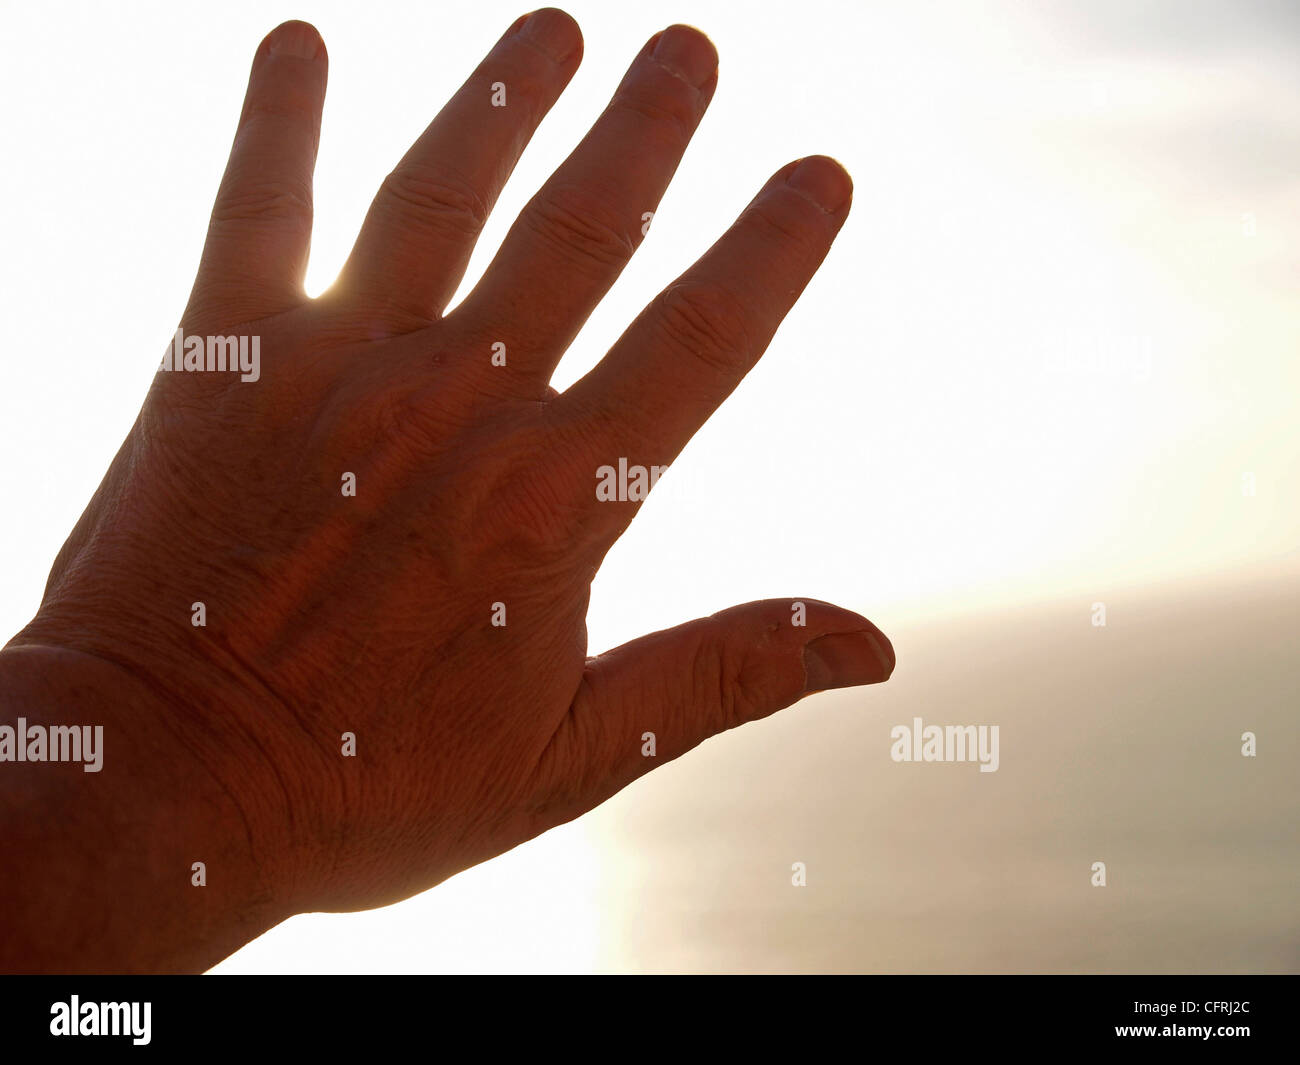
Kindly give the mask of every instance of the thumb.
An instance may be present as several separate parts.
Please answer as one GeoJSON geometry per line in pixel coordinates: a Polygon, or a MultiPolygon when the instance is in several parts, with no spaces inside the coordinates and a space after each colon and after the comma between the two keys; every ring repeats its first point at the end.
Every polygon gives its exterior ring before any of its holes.
{"type": "Polygon", "coordinates": [[[715,734],[768,716],[819,690],[884,682],[896,664],[891,642],[863,616],[817,600],[780,600],[749,603],[634,640],[588,661],[582,685],[568,715],[554,737],[545,763],[554,799],[546,807],[557,823],[585,812],[659,764],[674,759],[715,734]]]}

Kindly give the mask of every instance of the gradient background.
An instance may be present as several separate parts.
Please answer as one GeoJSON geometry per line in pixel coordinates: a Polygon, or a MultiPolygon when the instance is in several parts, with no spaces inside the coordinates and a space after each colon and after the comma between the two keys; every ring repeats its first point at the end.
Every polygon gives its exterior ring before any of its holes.
{"type": "MultiPolygon", "coordinates": [[[[466,284],[481,271],[516,212],[594,119],[643,40],[674,20],[701,26],[721,52],[720,88],[640,251],[559,370],[560,389],[591,366],[649,298],[710,245],[778,165],[814,151],[837,156],[856,178],[855,208],[832,253],[757,368],[676,462],[596,580],[589,624],[592,652],[740,601],[777,596],[827,598],[871,616],[894,640],[899,666],[888,686],[822,695],[704,746],[635,784],[594,813],[401,905],[365,914],[295,917],[217,967],[216,972],[675,971],[1279,972],[1300,970],[1300,732],[1296,712],[1300,657],[1300,444],[1296,405],[1300,332],[1300,7],[1288,2],[860,3],[574,2],[587,41],[584,64],[529,148],[484,236],[466,284]],[[932,724],[999,724],[1002,768],[891,762],[889,728],[917,716],[932,724]],[[1092,862],[1107,862],[1108,887],[1090,886],[1092,862]],[[1258,734],[1258,757],[1240,755],[1244,730],[1258,734]],[[794,861],[807,863],[808,887],[790,886],[794,861]],[[1092,603],[1106,603],[1107,627],[1092,626],[1092,603]]],[[[188,293],[257,41],[284,18],[312,20],[331,51],[309,291],[324,289],[340,266],[380,179],[523,6],[503,3],[303,3],[1,4],[0,90],[7,165],[0,171],[0,305],[4,317],[0,639],[35,612],[48,568],[133,420],[188,293]]]]}

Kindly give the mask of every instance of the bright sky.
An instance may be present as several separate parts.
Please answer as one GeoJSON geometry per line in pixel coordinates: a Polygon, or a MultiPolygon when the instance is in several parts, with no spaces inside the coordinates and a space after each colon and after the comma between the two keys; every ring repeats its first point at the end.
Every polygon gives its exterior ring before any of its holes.
{"type": "MultiPolygon", "coordinates": [[[[1300,9],[1285,3],[962,4],[713,2],[616,4],[585,0],[567,5],[586,33],[585,63],[530,147],[482,241],[471,281],[524,201],[589,126],[643,39],[674,20],[695,23],[712,36],[722,57],[718,93],[640,252],[560,369],[561,389],[591,365],[650,297],[706,248],[779,164],[814,151],[837,156],[856,178],[855,210],[830,257],[757,369],[682,455],[596,582],[590,627],[593,650],[739,601],[787,594],[834,599],[889,626],[890,617],[1073,594],[1101,598],[1117,584],[1194,579],[1216,573],[1294,571],[1300,520],[1300,436],[1296,433],[1298,302],[1300,9]]],[[[0,440],[8,457],[0,542],[0,626],[8,637],[34,613],[49,565],[130,425],[186,298],[256,42],[283,18],[312,20],[330,48],[330,84],[316,186],[317,219],[308,287],[319,291],[339,268],[379,180],[521,8],[505,3],[301,3],[3,4],[0,74],[7,165],[0,172],[0,293],[6,326],[0,440]]]]}

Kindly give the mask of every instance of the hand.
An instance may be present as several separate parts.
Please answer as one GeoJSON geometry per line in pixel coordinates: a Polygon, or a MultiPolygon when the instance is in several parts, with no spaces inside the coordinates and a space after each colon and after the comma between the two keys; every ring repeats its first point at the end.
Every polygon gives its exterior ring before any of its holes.
{"type": "MultiPolygon", "coordinates": [[[[716,87],[716,52],[699,31],[675,25],[647,42],[593,129],[522,212],[483,278],[459,306],[444,314],[489,211],[530,136],[580,63],[581,36],[569,16],[549,8],[516,21],[383,183],[338,282],[316,300],[302,291],[312,224],[311,188],[328,62],[311,26],[286,22],[261,44],[192,294],[180,324],[185,337],[260,337],[257,372],[160,370],[137,422],[55,564],[38,617],[1,654],[9,681],[65,717],[91,704],[106,720],[103,782],[58,777],[77,797],[59,800],[116,869],[107,888],[81,888],[91,910],[120,911],[131,898],[177,916],[143,947],[138,917],[107,916],[96,944],[64,952],[63,967],[203,968],[292,912],[365,908],[400,900],[589,810],[642,774],[719,732],[773,713],[815,690],[887,680],[895,661],[889,641],[861,615],[808,599],[802,627],[790,599],[750,603],[588,657],[584,618],[593,574],[639,508],[639,497],[597,498],[613,467],[666,467],[753,365],[823,258],[849,210],[850,179],[834,161],[816,156],[782,166],[710,251],[650,303],[595,369],[561,395],[547,385],[560,356],[628,261],[716,87]],[[190,885],[191,862],[208,854],[208,887],[190,885]]],[[[57,866],[32,836],[27,861],[57,866]]]]}

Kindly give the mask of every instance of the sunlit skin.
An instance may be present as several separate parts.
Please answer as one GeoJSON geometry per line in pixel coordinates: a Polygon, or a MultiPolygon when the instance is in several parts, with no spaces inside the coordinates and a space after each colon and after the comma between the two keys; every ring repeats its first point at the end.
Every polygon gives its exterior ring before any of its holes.
{"type": "Polygon", "coordinates": [[[547,383],[563,352],[631,257],[717,85],[717,53],[701,32],[676,25],[648,41],[591,131],[521,213],[481,281],[447,312],[486,217],[532,133],[578,67],[583,46],[574,20],[551,8],[516,21],[383,183],[338,280],[316,300],[302,289],[312,225],[311,187],[326,83],[326,49],[312,26],[286,22],[261,44],[182,328],[187,335],[259,335],[262,375],[159,372],[136,423],[54,565],[38,615],[0,654],[3,721],[103,724],[104,770],[34,763],[0,765],[0,966],[9,970],[202,971],[290,914],[375,907],[405,898],[577,816],[716,733],[771,714],[818,690],[885,681],[895,665],[891,643],[863,616],[823,602],[785,598],[749,603],[589,656],[585,623],[591,580],[640,503],[596,499],[597,469],[607,465],[667,466],[754,364],[827,252],[849,209],[851,181],[828,157],[782,165],[716,245],[651,302],[593,371],[560,395],[547,383]],[[193,863],[204,862],[207,886],[193,886],[193,863]],[[505,84],[505,107],[492,106],[496,82],[505,84]]]}

